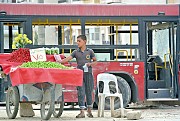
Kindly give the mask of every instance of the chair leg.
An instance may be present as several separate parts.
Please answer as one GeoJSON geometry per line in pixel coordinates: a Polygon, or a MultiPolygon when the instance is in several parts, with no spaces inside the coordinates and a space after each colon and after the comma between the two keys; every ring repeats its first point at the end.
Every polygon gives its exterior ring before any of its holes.
{"type": "Polygon", "coordinates": [[[102,104],[101,105],[102,113],[101,117],[104,117],[104,112],[105,100],[105,95],[103,95],[102,98],[102,104]]]}
{"type": "Polygon", "coordinates": [[[115,97],[110,97],[110,104],[111,116],[112,118],[114,115],[114,101],[115,97]]]}
{"type": "Polygon", "coordinates": [[[98,117],[100,117],[101,109],[101,96],[97,97],[99,98],[98,107],[98,117]]]}
{"type": "Polygon", "coordinates": [[[121,112],[121,118],[124,118],[124,114],[123,101],[122,94],[119,96],[120,100],[121,112]]]}
{"type": "Polygon", "coordinates": [[[100,96],[99,97],[98,110],[98,117],[104,117],[104,107],[105,101],[105,97],[106,96],[102,95],[100,96]]]}

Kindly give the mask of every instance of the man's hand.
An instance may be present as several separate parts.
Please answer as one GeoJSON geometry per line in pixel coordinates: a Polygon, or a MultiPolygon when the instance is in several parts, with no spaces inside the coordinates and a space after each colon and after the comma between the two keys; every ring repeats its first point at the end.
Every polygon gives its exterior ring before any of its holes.
{"type": "Polygon", "coordinates": [[[56,60],[56,62],[61,63],[62,63],[62,60],[56,60]]]}
{"type": "Polygon", "coordinates": [[[86,63],[86,66],[89,67],[90,67],[92,63],[86,63]]]}

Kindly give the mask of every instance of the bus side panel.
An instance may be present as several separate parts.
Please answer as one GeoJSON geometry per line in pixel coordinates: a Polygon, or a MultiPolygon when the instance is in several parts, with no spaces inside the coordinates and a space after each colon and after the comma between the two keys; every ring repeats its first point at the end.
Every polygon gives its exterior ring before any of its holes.
{"type": "Polygon", "coordinates": [[[62,86],[63,88],[64,98],[64,102],[78,102],[77,91],[75,86],[62,85],[64,86],[62,86]]]}
{"type": "MultiPolygon", "coordinates": [[[[145,78],[144,69],[144,62],[119,62],[115,61],[117,62],[99,62],[93,67],[94,85],[94,89],[96,90],[97,79],[97,75],[100,73],[110,72],[125,73],[129,74],[134,80],[136,82],[134,82],[137,87],[138,99],[139,100],[144,100],[144,89],[145,91],[144,86],[145,88],[144,83],[145,78]]],[[[72,86],[63,85],[64,98],[64,102],[78,102],[77,96],[77,92],[76,87],[72,86]]],[[[72,66],[76,66],[76,64],[75,63],[71,63],[72,66]]]]}
{"type": "Polygon", "coordinates": [[[145,88],[145,82],[144,84],[145,79],[144,62],[119,62],[116,61],[112,62],[98,62],[96,66],[92,68],[94,69],[93,70],[95,85],[95,89],[96,87],[96,78],[99,73],[109,72],[122,73],[126,73],[130,75],[134,80],[135,82],[135,86],[137,86],[138,100],[144,100],[145,96],[145,90],[144,86],[145,88]]]}

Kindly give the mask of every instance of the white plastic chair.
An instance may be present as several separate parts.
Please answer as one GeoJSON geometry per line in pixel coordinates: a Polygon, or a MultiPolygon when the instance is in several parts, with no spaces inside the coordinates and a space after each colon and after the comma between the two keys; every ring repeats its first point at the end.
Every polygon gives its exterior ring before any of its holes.
{"type": "Polygon", "coordinates": [[[123,102],[122,94],[120,93],[118,93],[118,85],[116,76],[112,74],[104,73],[99,74],[97,75],[97,79],[98,95],[99,100],[98,109],[98,117],[104,117],[104,111],[105,99],[106,97],[110,97],[110,103],[111,117],[115,116],[114,115],[114,99],[117,97],[119,97],[120,101],[121,115],[121,117],[124,117],[124,113],[123,102]],[[113,93],[110,93],[109,83],[111,82],[114,82],[115,84],[116,92],[112,94],[113,93]],[[104,83],[103,90],[104,91],[100,92],[99,87],[99,83],[102,82],[104,83]]]}

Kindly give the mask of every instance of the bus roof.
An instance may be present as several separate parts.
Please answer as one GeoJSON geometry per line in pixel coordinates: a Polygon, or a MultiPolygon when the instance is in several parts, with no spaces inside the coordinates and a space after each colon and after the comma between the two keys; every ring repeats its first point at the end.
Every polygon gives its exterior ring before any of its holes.
{"type": "Polygon", "coordinates": [[[130,5],[122,4],[124,5],[119,4],[115,5],[116,4],[110,5],[112,4],[0,4],[0,11],[4,11],[8,14],[6,15],[40,15],[47,16],[45,15],[62,16],[157,16],[158,14],[158,12],[164,12],[166,16],[179,16],[180,14],[180,6],[179,4],[175,4],[161,5],[163,4],[155,5],[130,5]]]}

